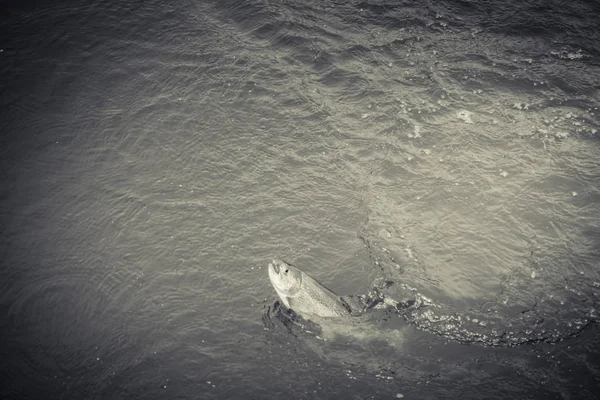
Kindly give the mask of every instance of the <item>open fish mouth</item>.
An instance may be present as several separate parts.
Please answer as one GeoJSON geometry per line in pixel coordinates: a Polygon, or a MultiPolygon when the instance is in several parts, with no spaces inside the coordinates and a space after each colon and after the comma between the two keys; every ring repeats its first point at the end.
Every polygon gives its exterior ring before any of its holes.
{"type": "Polygon", "coordinates": [[[274,261],[269,264],[269,268],[272,268],[275,273],[278,274],[280,273],[280,266],[274,261]]]}

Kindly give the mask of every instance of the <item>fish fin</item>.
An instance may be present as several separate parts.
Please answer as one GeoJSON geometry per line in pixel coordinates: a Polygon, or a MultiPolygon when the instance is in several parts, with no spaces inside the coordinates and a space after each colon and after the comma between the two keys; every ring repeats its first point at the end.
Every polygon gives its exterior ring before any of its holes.
{"type": "Polygon", "coordinates": [[[339,297],[339,299],[343,307],[350,313],[352,313],[352,309],[350,305],[341,297],[339,297]]]}
{"type": "Polygon", "coordinates": [[[285,299],[285,303],[287,307],[291,309],[292,307],[292,298],[286,296],[285,299]]]}

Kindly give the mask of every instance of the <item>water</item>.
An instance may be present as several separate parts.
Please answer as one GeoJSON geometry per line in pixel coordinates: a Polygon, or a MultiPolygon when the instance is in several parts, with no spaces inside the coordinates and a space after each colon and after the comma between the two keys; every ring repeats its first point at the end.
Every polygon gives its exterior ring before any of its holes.
{"type": "Polygon", "coordinates": [[[0,214],[2,267],[0,290],[2,398],[354,398],[548,398],[567,399],[593,398],[600,389],[600,332],[597,325],[600,290],[600,178],[598,4],[591,2],[235,2],[127,2],[40,4],[8,3],[0,23],[2,114],[0,214]],[[399,300],[424,299],[426,303],[398,315],[381,309],[326,338],[327,328],[292,319],[279,307],[265,267],[273,257],[283,257],[341,294],[363,294],[385,280],[394,282],[384,293],[399,300]]]}

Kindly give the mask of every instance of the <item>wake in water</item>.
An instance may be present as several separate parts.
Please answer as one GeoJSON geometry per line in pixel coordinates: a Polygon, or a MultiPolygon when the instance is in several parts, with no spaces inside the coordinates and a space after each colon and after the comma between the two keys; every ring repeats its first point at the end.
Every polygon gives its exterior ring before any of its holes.
{"type": "MultiPolygon", "coordinates": [[[[392,279],[387,279],[385,285],[377,285],[382,299],[389,305],[396,303],[395,309],[409,324],[447,339],[467,344],[474,343],[486,346],[498,346],[507,347],[530,343],[543,342],[554,343],[578,335],[599,319],[597,311],[598,286],[594,284],[590,287],[586,287],[584,282],[579,282],[578,288],[565,285],[555,295],[551,294],[529,306],[519,305],[515,290],[527,291],[527,287],[507,286],[491,300],[466,310],[453,310],[444,304],[440,304],[420,294],[416,289],[404,284],[393,284],[392,279]]],[[[397,275],[398,264],[388,251],[362,238],[366,244],[374,267],[381,270],[383,275],[397,275]]]]}

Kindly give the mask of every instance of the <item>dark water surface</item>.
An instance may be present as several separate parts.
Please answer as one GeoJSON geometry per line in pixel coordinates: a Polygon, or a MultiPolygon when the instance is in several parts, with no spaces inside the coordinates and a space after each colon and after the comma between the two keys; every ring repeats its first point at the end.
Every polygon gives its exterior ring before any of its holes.
{"type": "Polygon", "coordinates": [[[476,399],[594,399],[600,392],[600,56],[599,2],[409,1],[126,1],[116,2],[6,3],[0,22],[1,166],[0,397],[8,399],[249,399],[476,399]],[[293,319],[278,304],[265,267],[272,257],[283,257],[341,294],[363,294],[378,285],[386,296],[408,306],[399,314],[381,309],[351,321],[317,325],[293,319]]]}

